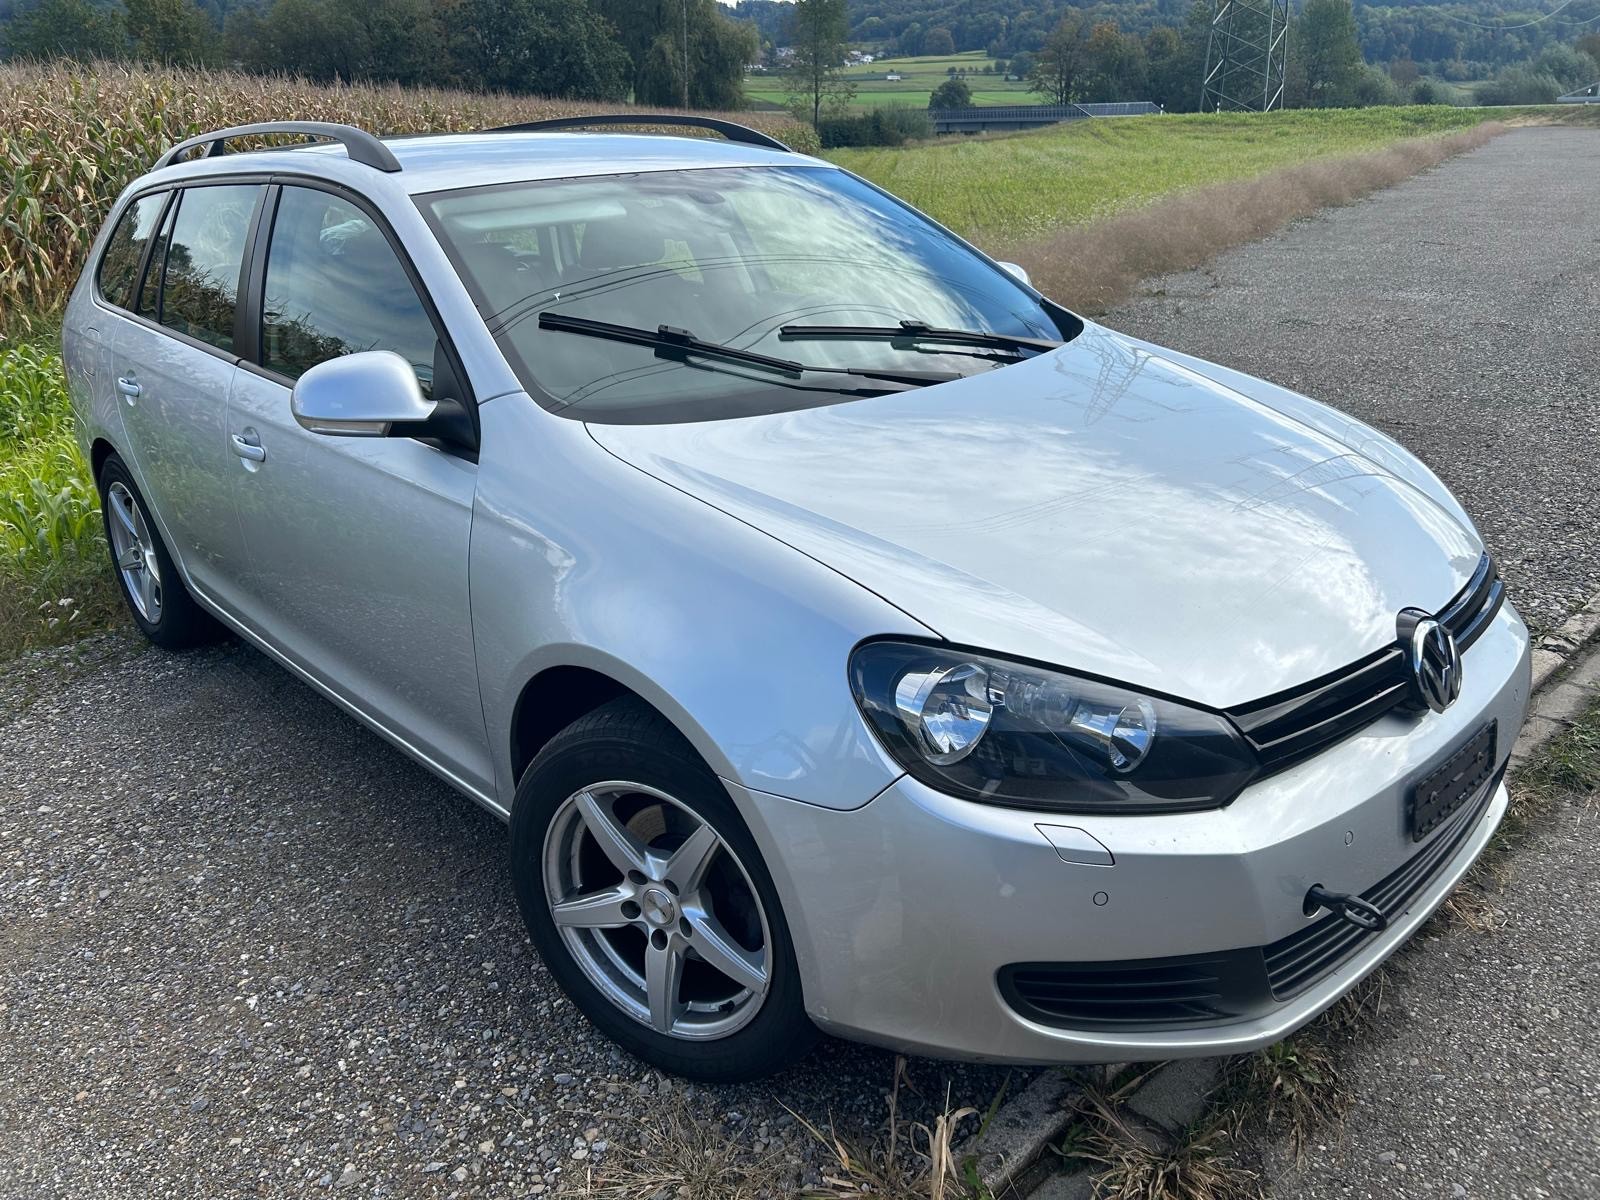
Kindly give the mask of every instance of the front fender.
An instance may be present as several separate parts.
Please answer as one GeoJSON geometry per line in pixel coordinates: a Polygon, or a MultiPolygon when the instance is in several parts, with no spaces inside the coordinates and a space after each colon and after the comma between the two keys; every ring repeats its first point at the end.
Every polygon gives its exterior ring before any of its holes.
{"type": "Polygon", "coordinates": [[[581,423],[548,414],[524,394],[510,394],[481,406],[483,445],[470,555],[472,614],[482,697],[500,797],[508,809],[515,789],[511,760],[512,720],[518,698],[529,680],[554,665],[597,670],[638,693],[671,720],[719,775],[742,786],[830,808],[858,808],[902,773],[870,734],[855,705],[846,676],[849,652],[863,637],[878,633],[930,637],[930,631],[882,599],[790,547],[615,458],[595,443],[581,423]]]}

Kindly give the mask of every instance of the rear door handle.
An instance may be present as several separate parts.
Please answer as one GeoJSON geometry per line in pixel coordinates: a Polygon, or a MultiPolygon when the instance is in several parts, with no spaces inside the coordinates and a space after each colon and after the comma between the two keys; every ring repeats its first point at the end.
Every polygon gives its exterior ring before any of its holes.
{"type": "Polygon", "coordinates": [[[137,399],[141,393],[141,387],[134,379],[126,377],[117,377],[116,382],[117,391],[131,401],[137,399]]]}
{"type": "Polygon", "coordinates": [[[257,441],[248,436],[235,433],[231,435],[232,445],[235,453],[242,459],[258,462],[264,461],[266,457],[266,450],[257,441]]]}

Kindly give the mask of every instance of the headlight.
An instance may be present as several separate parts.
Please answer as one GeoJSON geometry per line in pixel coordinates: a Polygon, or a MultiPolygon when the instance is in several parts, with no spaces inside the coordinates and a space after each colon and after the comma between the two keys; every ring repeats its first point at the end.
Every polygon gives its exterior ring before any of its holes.
{"type": "Polygon", "coordinates": [[[885,641],[858,646],[851,660],[851,682],[858,704],[884,744],[909,773],[939,790],[980,801],[1052,810],[1136,813],[1180,811],[1225,806],[1244,788],[1258,767],[1254,755],[1232,724],[1220,715],[1114,685],[943,647],[885,641]]]}

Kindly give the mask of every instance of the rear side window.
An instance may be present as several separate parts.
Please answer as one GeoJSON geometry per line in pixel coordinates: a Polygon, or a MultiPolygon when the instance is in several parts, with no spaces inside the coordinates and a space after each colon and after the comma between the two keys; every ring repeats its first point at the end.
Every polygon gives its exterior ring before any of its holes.
{"type": "Polygon", "coordinates": [[[110,303],[126,309],[133,309],[133,293],[146,246],[153,234],[167,193],[154,193],[135,200],[122,214],[103,253],[96,276],[101,296],[110,303]]]}
{"type": "Polygon", "coordinates": [[[398,352],[412,364],[425,394],[431,394],[437,333],[405,270],[381,229],[361,209],[337,196],[310,188],[285,186],[274,221],[265,274],[261,334],[262,366],[294,379],[312,366],[336,356],[377,349],[398,352]]]}
{"type": "Polygon", "coordinates": [[[158,321],[173,330],[225,350],[233,349],[238,287],[251,218],[260,190],[258,185],[192,187],[182,191],[165,256],[158,321]]]}

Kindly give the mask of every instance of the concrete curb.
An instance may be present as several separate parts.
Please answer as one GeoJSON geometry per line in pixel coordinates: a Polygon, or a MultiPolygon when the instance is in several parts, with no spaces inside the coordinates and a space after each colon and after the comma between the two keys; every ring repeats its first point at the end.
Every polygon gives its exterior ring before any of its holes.
{"type": "MultiPolygon", "coordinates": [[[[979,1176],[998,1200],[1020,1200],[1033,1194],[1039,1200],[1087,1195],[1084,1176],[1057,1176],[1041,1188],[1049,1165],[1041,1162],[1050,1145],[1059,1142],[1073,1122],[1072,1102],[1086,1087],[1126,1070],[1123,1064],[1102,1068],[1049,1068],[1001,1107],[985,1132],[967,1152],[976,1154],[979,1176]]],[[[1600,634],[1600,596],[1599,592],[1555,631],[1539,639],[1533,652],[1530,716],[1511,753],[1513,770],[1600,699],[1600,650],[1583,656],[1582,650],[1600,634]]],[[[1175,1135],[1200,1116],[1225,1059],[1191,1059],[1163,1063],[1122,1103],[1154,1126],[1175,1135]]]]}
{"type": "Polygon", "coordinates": [[[1070,1123],[1075,1102],[1088,1087],[1104,1084],[1120,1067],[1052,1067],[1040,1073],[1025,1088],[1005,1102],[973,1145],[963,1148],[963,1157],[974,1154],[979,1175],[997,1200],[1026,1196],[1034,1180],[1029,1178],[1052,1142],[1061,1138],[1070,1123]]]}

